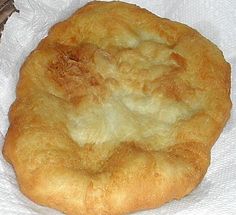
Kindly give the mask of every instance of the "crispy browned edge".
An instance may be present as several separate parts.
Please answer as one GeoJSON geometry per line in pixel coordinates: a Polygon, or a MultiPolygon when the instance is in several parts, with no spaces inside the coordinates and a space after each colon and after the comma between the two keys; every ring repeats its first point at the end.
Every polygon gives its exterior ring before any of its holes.
{"type": "MultiPolygon", "coordinates": [[[[164,150],[158,151],[148,151],[144,150],[133,143],[121,145],[108,160],[104,168],[102,173],[90,174],[83,170],[66,169],[65,167],[58,165],[52,166],[44,165],[36,169],[32,175],[27,173],[24,168],[24,164],[20,163],[17,158],[16,141],[20,136],[19,130],[16,124],[11,124],[7,134],[3,150],[4,157],[12,164],[16,172],[21,191],[34,202],[60,210],[68,214],[124,214],[142,209],[155,208],[173,199],[179,199],[188,194],[200,183],[208,168],[210,161],[210,150],[221,132],[230,114],[231,102],[226,104],[225,112],[217,127],[211,135],[211,140],[207,144],[198,142],[188,142],[174,145],[164,150]],[[165,172],[165,168],[171,171],[169,177],[165,172]],[[180,169],[187,164],[188,169],[180,169]],[[123,195],[126,198],[122,199],[123,195]]],[[[193,119],[190,127],[198,129],[200,125],[198,119],[193,119]]],[[[229,78],[224,87],[230,91],[230,77],[229,78]]],[[[229,65],[224,73],[230,75],[230,69],[229,65]]],[[[62,24],[62,23],[54,25],[53,30],[62,24]]],[[[27,61],[31,60],[29,55],[27,61]]]]}

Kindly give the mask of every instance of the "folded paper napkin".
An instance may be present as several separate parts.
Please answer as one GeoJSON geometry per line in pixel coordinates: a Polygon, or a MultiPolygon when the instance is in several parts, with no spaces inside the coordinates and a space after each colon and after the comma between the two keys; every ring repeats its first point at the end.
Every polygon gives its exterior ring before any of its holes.
{"type": "MultiPolygon", "coordinates": [[[[5,134],[9,125],[7,115],[11,104],[15,98],[15,89],[19,74],[19,69],[25,58],[36,46],[41,39],[46,36],[49,28],[55,23],[68,17],[78,8],[89,1],[83,0],[55,0],[51,1],[43,0],[15,0],[15,4],[20,13],[15,13],[10,17],[5,26],[1,40],[0,47],[0,146],[2,147],[5,134]]],[[[211,165],[202,183],[191,194],[179,201],[173,201],[158,209],[140,212],[136,214],[149,215],[153,214],[164,215],[202,215],[206,214],[217,215],[236,215],[236,109],[233,108],[230,120],[217,142],[214,146],[212,152],[212,160],[211,165]]],[[[129,0],[126,2],[135,3],[146,8],[160,16],[165,17],[188,24],[199,31],[213,42],[216,43],[223,52],[227,60],[232,65],[232,99],[234,104],[236,101],[236,79],[235,75],[236,69],[236,44],[235,40],[236,36],[236,1],[232,0],[201,0],[195,1],[191,0],[157,0],[153,1],[137,0],[129,0]]],[[[48,214],[52,215],[61,214],[55,210],[40,206],[32,202],[19,191],[14,172],[11,166],[6,162],[0,153],[0,214],[9,215],[37,215],[48,214]]]]}

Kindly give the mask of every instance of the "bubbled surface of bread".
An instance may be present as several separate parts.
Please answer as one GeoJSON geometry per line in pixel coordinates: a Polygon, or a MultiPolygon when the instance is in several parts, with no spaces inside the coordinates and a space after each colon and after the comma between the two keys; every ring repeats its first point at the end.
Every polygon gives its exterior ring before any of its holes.
{"type": "Polygon", "coordinates": [[[82,215],[86,214],[124,214],[134,211],[157,207],[173,199],[178,199],[188,194],[200,183],[209,165],[211,148],[218,137],[228,118],[231,106],[230,97],[230,67],[217,47],[194,30],[182,24],[158,17],[149,12],[134,5],[120,2],[92,2],[77,11],[67,20],[57,24],[50,30],[49,34],[28,57],[21,69],[19,82],[17,88],[17,97],[9,113],[10,127],[7,134],[3,152],[5,157],[14,167],[21,190],[24,194],[37,203],[55,208],[68,214],[82,215]]]}

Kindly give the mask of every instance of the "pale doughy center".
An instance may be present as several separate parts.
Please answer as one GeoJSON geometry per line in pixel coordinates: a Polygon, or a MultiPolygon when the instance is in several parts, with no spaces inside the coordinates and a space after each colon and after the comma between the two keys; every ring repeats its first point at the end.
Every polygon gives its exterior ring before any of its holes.
{"type": "Polygon", "coordinates": [[[99,102],[93,102],[85,108],[79,109],[78,113],[70,114],[69,119],[68,129],[73,140],[79,144],[83,145],[89,143],[95,144],[110,143],[120,143],[125,141],[144,142],[157,148],[168,145],[174,142],[174,133],[172,136],[172,129],[176,121],[190,117],[194,111],[187,105],[182,102],[167,98],[162,93],[158,91],[157,83],[160,78],[168,74],[174,73],[176,69],[184,69],[174,60],[170,58],[174,52],[168,46],[152,41],[144,41],[132,48],[127,48],[116,50],[114,55],[111,54],[114,50],[110,52],[105,50],[97,49],[93,57],[93,69],[99,72],[102,77],[105,81],[106,88],[110,93],[99,102]]]}

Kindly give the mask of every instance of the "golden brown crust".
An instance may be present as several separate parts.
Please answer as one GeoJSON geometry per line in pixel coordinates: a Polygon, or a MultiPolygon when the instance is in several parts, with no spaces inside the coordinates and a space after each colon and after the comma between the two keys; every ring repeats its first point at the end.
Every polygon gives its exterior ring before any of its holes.
{"type": "Polygon", "coordinates": [[[7,134],[3,152],[5,157],[14,167],[22,192],[37,203],[58,209],[68,214],[124,214],[134,211],[157,207],[173,199],[179,199],[193,190],[203,178],[209,165],[211,148],[218,137],[229,116],[231,106],[230,95],[230,67],[217,47],[194,30],[182,24],[160,18],[143,9],[133,5],[120,2],[92,2],[80,9],[66,21],[57,24],[50,30],[49,34],[30,55],[22,66],[17,91],[17,98],[12,107],[9,115],[10,127],[7,134]]]}

